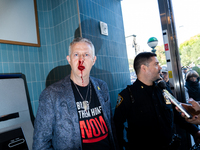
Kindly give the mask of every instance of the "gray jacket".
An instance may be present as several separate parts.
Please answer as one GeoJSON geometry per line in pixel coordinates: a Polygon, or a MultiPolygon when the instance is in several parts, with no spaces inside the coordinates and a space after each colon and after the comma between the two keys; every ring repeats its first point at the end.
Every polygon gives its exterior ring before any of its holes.
{"type": "MultiPolygon", "coordinates": [[[[82,145],[81,136],[79,124],[78,114],[77,110],[74,96],[73,91],[71,86],[70,75],[52,85],[48,87],[41,93],[39,101],[39,105],[34,125],[33,148],[33,150],[82,150],[82,145]]],[[[91,77],[90,78],[92,83],[94,87],[99,100],[102,107],[102,111],[109,131],[109,136],[111,144],[112,142],[113,149],[116,149],[114,140],[113,131],[113,125],[111,109],[109,93],[107,85],[104,81],[91,77]]]]}

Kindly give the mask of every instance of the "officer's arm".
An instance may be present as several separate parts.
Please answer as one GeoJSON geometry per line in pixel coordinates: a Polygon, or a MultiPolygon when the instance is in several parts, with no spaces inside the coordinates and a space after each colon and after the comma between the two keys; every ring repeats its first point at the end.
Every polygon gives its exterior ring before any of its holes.
{"type": "MultiPolygon", "coordinates": [[[[116,105],[114,117],[114,121],[116,129],[118,143],[120,148],[120,150],[123,150],[123,146],[124,147],[126,143],[124,139],[124,133],[123,135],[124,127],[124,123],[126,122],[127,116],[127,100],[123,99],[125,98],[120,95],[118,95],[117,105],[116,105]]],[[[130,105],[129,106],[130,108],[130,105]]]]}

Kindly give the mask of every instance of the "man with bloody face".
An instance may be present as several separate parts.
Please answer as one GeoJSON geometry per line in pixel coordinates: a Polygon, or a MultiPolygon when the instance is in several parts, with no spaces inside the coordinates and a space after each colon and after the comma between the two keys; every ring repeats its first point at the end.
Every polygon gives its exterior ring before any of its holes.
{"type": "Polygon", "coordinates": [[[89,82],[89,78],[91,69],[94,64],[96,60],[95,52],[94,51],[94,47],[92,43],[85,39],[79,40],[82,38],[78,38],[71,43],[69,47],[69,54],[67,57],[67,59],[72,69],[71,72],[71,80],[78,85],[83,86],[87,86],[89,82]],[[77,42],[78,41],[80,42],[77,42]]]}
{"type": "Polygon", "coordinates": [[[49,149],[64,150],[113,150],[117,149],[113,128],[110,100],[107,84],[103,81],[90,76],[91,67],[95,64],[96,59],[94,46],[90,40],[83,38],[75,38],[69,46],[69,54],[67,59],[71,67],[71,74],[63,79],[46,88],[42,93],[40,97],[38,110],[35,121],[34,130],[33,150],[45,150],[49,149]]]}

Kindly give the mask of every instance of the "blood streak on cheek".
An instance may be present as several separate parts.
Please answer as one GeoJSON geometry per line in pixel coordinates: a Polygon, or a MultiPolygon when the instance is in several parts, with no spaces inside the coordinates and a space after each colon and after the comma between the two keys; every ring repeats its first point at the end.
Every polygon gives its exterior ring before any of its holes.
{"type": "Polygon", "coordinates": [[[83,84],[83,76],[82,78],[83,73],[82,72],[85,68],[83,65],[83,62],[85,61],[80,61],[79,59],[79,64],[78,69],[81,71],[81,75],[82,82],[83,84]]]}

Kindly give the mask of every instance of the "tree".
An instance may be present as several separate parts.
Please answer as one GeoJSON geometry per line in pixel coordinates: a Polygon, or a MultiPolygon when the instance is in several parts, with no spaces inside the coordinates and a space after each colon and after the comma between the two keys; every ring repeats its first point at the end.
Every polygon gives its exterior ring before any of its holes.
{"type": "Polygon", "coordinates": [[[131,72],[135,71],[133,69],[133,65],[134,59],[128,59],[129,64],[129,68],[130,72],[131,72]]]}
{"type": "Polygon", "coordinates": [[[164,45],[160,46],[157,46],[156,49],[157,58],[161,66],[162,65],[166,64],[166,58],[165,54],[164,45]]]}
{"type": "Polygon", "coordinates": [[[198,65],[199,63],[200,65],[200,37],[192,46],[191,56],[193,60],[194,64],[198,65]]]}
{"type": "Polygon", "coordinates": [[[192,62],[196,64],[200,64],[200,34],[196,35],[192,37],[188,40],[181,44],[179,49],[180,53],[181,61],[182,66],[189,66],[192,62]]]}
{"type": "Polygon", "coordinates": [[[189,66],[192,62],[191,56],[192,46],[188,45],[184,47],[183,46],[180,57],[181,59],[181,65],[184,66],[189,66]]]}
{"type": "Polygon", "coordinates": [[[195,66],[191,69],[194,70],[200,75],[200,68],[196,66],[195,66]]]}

